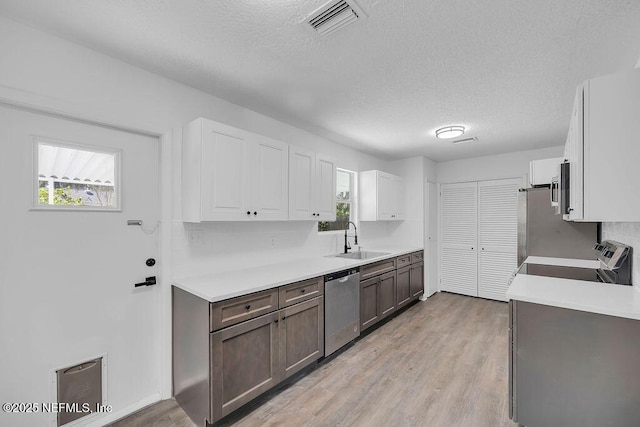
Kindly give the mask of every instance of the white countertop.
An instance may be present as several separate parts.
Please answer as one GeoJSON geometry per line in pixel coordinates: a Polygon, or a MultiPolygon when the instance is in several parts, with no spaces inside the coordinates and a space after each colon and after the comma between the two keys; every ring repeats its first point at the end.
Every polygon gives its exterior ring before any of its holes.
{"type": "MultiPolygon", "coordinates": [[[[633,319],[640,320],[640,293],[631,286],[615,285],[595,282],[521,274],[517,274],[510,286],[506,295],[510,299],[595,313],[633,319]]],[[[529,257],[524,263],[528,263],[590,268],[588,264],[590,260],[565,260],[558,258],[548,258],[538,257],[529,257]]]]}
{"type": "Polygon", "coordinates": [[[343,258],[332,256],[318,256],[310,258],[296,259],[284,262],[257,267],[250,267],[240,270],[235,270],[176,280],[173,284],[178,287],[210,302],[215,302],[315,277],[347,269],[422,250],[419,246],[410,248],[385,248],[367,249],[367,252],[386,252],[390,254],[364,260],[343,258]]]}

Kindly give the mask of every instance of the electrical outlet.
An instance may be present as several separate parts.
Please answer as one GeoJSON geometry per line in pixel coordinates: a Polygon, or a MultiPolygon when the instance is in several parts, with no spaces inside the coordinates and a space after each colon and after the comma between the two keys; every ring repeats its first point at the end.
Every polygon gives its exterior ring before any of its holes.
{"type": "Polygon", "coordinates": [[[202,230],[189,230],[187,234],[189,244],[193,246],[200,246],[204,245],[204,231],[202,230]]]}

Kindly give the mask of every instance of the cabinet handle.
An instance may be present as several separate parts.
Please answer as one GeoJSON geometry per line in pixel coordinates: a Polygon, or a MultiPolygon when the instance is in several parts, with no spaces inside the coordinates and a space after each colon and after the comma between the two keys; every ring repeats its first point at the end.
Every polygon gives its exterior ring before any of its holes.
{"type": "Polygon", "coordinates": [[[253,214],[256,215],[257,215],[257,211],[254,211],[253,214]]]}
{"type": "Polygon", "coordinates": [[[249,215],[252,213],[249,211],[247,211],[246,214],[249,215]]]}
{"type": "Polygon", "coordinates": [[[286,316],[282,316],[282,317],[283,322],[286,318],[286,316]]]}
{"type": "Polygon", "coordinates": [[[246,310],[250,310],[251,306],[252,305],[246,305],[245,308],[246,310]]]}
{"type": "Polygon", "coordinates": [[[475,249],[473,248],[475,247],[471,247],[471,250],[475,249]]]}
{"type": "Polygon", "coordinates": [[[306,291],[307,290],[303,288],[302,290],[301,288],[301,293],[305,293],[306,291]]]}
{"type": "Polygon", "coordinates": [[[274,322],[275,323],[277,324],[279,320],[277,319],[275,319],[274,322]]]}

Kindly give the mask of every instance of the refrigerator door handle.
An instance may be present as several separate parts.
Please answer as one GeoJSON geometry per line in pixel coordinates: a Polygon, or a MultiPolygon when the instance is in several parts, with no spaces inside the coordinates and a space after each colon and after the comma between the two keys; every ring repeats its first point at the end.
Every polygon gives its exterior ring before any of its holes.
{"type": "Polygon", "coordinates": [[[558,199],[559,178],[558,177],[554,177],[551,182],[550,195],[550,200],[551,206],[555,207],[559,206],[558,199]]]}

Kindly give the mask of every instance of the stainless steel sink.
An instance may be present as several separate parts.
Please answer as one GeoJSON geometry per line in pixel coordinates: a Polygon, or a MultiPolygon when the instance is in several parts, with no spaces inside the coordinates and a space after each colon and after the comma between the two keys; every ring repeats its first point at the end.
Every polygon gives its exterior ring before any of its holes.
{"type": "Polygon", "coordinates": [[[391,254],[390,253],[384,252],[362,251],[357,252],[347,253],[341,253],[334,256],[337,257],[353,259],[368,259],[382,256],[391,254]]]}

